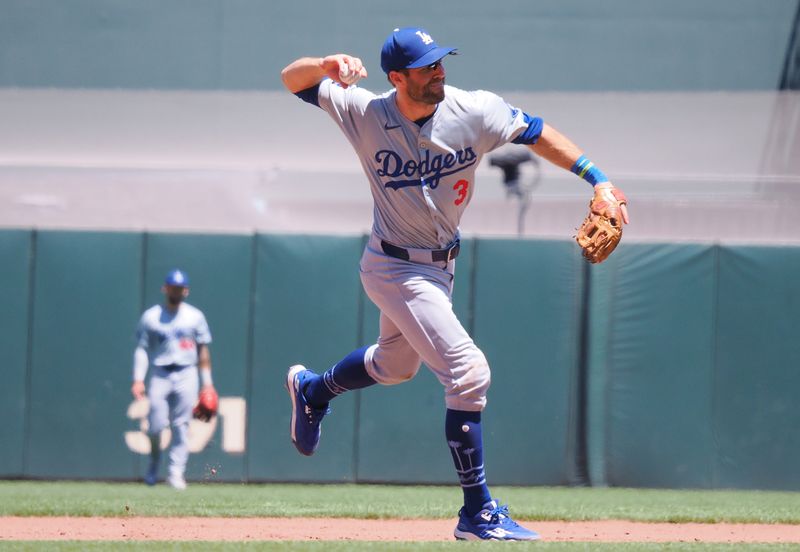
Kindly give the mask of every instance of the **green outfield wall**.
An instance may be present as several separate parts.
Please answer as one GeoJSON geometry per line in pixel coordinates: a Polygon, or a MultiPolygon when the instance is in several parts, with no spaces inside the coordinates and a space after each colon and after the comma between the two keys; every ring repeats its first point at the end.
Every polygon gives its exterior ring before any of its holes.
{"type": "MultiPolygon", "coordinates": [[[[194,423],[188,476],[191,480],[433,483],[456,484],[443,428],[445,406],[441,387],[425,366],[414,380],[398,386],[376,386],[338,398],[324,425],[323,443],[315,457],[300,457],[288,439],[289,401],[283,388],[284,371],[295,362],[324,371],[352,349],[376,340],[378,312],[361,291],[357,268],[365,236],[240,235],[4,230],[0,232],[0,341],[2,351],[0,477],[133,480],[141,477],[145,466],[141,405],[132,402],[130,388],[135,326],[143,309],[159,301],[162,276],[174,266],[188,271],[192,284],[189,301],[206,312],[214,338],[211,348],[215,382],[221,396],[221,414],[214,424],[194,423]]],[[[464,241],[455,284],[454,309],[490,361],[493,377],[484,419],[487,473],[493,484],[546,485],[579,484],[645,487],[800,489],[800,413],[795,406],[800,364],[800,293],[796,285],[800,256],[798,247],[624,243],[604,265],[586,265],[572,241],[524,240],[472,238],[464,241]]]]}
{"type": "Polygon", "coordinates": [[[30,310],[31,290],[30,279],[33,248],[32,233],[25,231],[2,231],[0,235],[0,299],[0,348],[2,352],[2,384],[0,388],[0,417],[2,421],[2,446],[0,450],[0,476],[13,476],[23,473],[26,430],[29,364],[30,310]]]}

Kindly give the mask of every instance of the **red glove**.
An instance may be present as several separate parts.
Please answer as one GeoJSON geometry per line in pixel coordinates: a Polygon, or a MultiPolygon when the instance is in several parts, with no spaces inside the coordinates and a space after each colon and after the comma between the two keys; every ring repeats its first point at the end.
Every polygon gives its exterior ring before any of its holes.
{"type": "Polygon", "coordinates": [[[193,417],[206,422],[210,421],[217,413],[219,399],[216,390],[211,386],[206,386],[200,391],[198,401],[193,410],[193,417]]]}

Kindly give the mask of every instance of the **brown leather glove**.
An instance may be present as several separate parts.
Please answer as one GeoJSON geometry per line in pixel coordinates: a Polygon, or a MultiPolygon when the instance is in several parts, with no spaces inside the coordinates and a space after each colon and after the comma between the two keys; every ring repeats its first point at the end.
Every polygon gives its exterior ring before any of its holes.
{"type": "Polygon", "coordinates": [[[623,222],[627,222],[627,213],[626,208],[627,200],[623,192],[609,184],[598,184],[595,188],[595,192],[590,204],[589,213],[579,228],[575,237],[578,244],[582,249],[584,258],[591,263],[599,263],[605,260],[617,246],[622,236],[623,222]]]}

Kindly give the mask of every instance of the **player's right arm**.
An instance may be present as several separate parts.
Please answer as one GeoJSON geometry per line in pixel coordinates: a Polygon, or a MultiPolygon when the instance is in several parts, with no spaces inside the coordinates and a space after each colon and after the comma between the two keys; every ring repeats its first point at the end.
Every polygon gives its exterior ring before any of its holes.
{"type": "Polygon", "coordinates": [[[359,58],[343,54],[334,54],[322,58],[316,57],[306,57],[298,59],[284,68],[280,74],[285,87],[292,93],[296,93],[318,85],[324,78],[329,78],[340,84],[345,88],[353,82],[346,82],[341,78],[342,70],[346,67],[350,75],[358,74],[359,78],[367,77],[367,72],[359,58]]]}
{"type": "Polygon", "coordinates": [[[144,382],[149,363],[149,359],[146,351],[143,347],[139,346],[135,350],[134,354],[133,369],[133,381],[131,389],[131,393],[137,401],[145,397],[145,384],[144,382]]]}
{"type": "Polygon", "coordinates": [[[141,317],[137,327],[136,336],[137,345],[133,357],[132,383],[131,390],[133,396],[137,401],[145,397],[145,379],[149,366],[149,358],[148,354],[149,338],[147,328],[146,312],[141,317]]]}

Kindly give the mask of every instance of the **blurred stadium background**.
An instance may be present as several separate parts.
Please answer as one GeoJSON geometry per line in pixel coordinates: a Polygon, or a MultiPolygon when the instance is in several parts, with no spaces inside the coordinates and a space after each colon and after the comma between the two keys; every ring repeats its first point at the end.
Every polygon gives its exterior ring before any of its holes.
{"type": "Polygon", "coordinates": [[[469,240],[460,264],[459,313],[489,356],[495,376],[487,419],[495,483],[800,489],[800,414],[796,407],[800,360],[800,294],[796,286],[800,257],[800,6],[799,0],[548,0],[404,2],[349,0],[343,2],[228,0],[0,0],[0,345],[4,353],[0,477],[136,479],[144,464],[122,436],[138,424],[127,416],[132,331],[142,307],[158,300],[160,277],[176,263],[188,269],[194,282],[192,301],[206,310],[216,338],[212,350],[221,394],[247,400],[245,450],[223,447],[222,426],[203,452],[193,457],[193,478],[206,477],[211,466],[221,480],[452,482],[439,424],[442,406],[436,382],[425,372],[409,385],[342,399],[328,433],[346,436],[300,463],[285,433],[288,414],[279,379],[287,364],[301,359],[322,368],[356,345],[374,338],[376,314],[359,290],[355,265],[372,216],[370,195],[354,153],[326,116],[281,90],[279,70],[295,57],[344,51],[362,57],[371,75],[362,85],[377,91],[387,88],[378,63],[379,44],[393,27],[425,26],[439,43],[457,46],[461,55],[447,62],[448,82],[462,88],[489,88],[571,136],[630,197],[632,222],[609,265],[588,269],[569,240],[584,213],[589,191],[575,176],[532,162],[521,165],[520,185],[531,192],[526,205],[486,160],[479,170],[480,185],[461,227],[469,240]],[[389,440],[380,424],[399,426],[389,440]]]}

